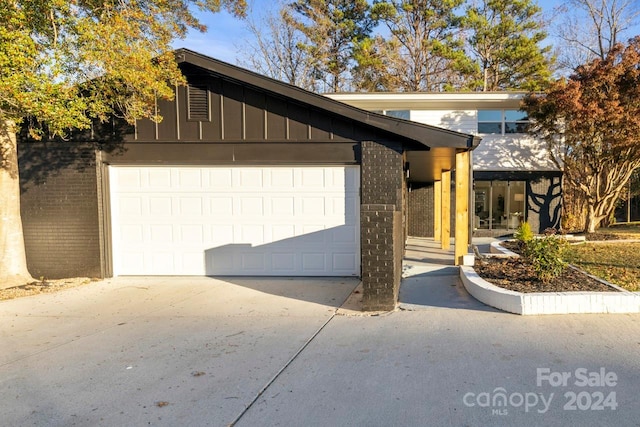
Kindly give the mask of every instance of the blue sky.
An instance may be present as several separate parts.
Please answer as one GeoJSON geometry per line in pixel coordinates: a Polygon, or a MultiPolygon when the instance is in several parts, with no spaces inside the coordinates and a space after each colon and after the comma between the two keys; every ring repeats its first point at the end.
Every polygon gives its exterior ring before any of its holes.
{"type": "MultiPolygon", "coordinates": [[[[207,33],[200,33],[192,30],[184,40],[177,40],[173,43],[175,48],[183,47],[236,65],[242,56],[243,47],[251,37],[250,33],[246,31],[246,25],[243,21],[236,18],[223,11],[216,14],[200,14],[199,17],[208,28],[207,33]]],[[[247,0],[251,9],[249,13],[256,17],[271,10],[278,10],[279,0],[247,0]]],[[[555,0],[539,0],[538,4],[543,8],[545,15],[553,16],[553,7],[564,2],[555,0]]]]}

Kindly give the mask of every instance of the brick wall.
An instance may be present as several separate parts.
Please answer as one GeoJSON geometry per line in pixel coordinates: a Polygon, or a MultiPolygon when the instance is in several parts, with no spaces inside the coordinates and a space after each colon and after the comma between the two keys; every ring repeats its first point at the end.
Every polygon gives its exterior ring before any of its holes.
{"type": "Polygon", "coordinates": [[[25,240],[28,269],[34,277],[59,278],[78,276],[101,277],[102,273],[100,257],[99,216],[95,152],[92,146],[79,144],[47,143],[20,143],[19,148],[19,156],[21,195],[21,210],[25,240]]]}
{"type": "Polygon", "coordinates": [[[387,146],[372,142],[362,142],[361,185],[362,196],[361,205],[361,248],[362,278],[364,290],[363,297],[364,310],[392,310],[396,305],[401,278],[405,228],[403,221],[404,158],[401,145],[389,145],[387,146]]]}
{"type": "Polygon", "coordinates": [[[417,237],[434,237],[434,189],[433,184],[420,184],[414,183],[411,190],[408,194],[408,232],[410,236],[417,237]]]}

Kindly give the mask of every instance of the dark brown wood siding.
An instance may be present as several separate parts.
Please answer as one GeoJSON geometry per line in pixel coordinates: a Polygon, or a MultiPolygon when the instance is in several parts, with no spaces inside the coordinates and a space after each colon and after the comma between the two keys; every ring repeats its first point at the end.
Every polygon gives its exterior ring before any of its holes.
{"type": "MultiPolygon", "coordinates": [[[[159,141],[236,143],[241,142],[323,142],[358,142],[364,140],[384,141],[389,139],[387,135],[364,126],[355,124],[336,115],[290,99],[285,99],[257,88],[243,86],[227,79],[215,76],[198,74],[193,70],[186,68],[185,72],[190,83],[199,89],[205,87],[208,93],[209,120],[195,120],[189,117],[189,91],[187,86],[176,87],[176,99],[171,101],[159,100],[157,104],[162,120],[157,124],[147,119],[136,121],[136,132],[125,139],[129,142],[155,142],[159,141]]],[[[198,107],[202,109],[202,99],[198,98],[198,107]]]]}

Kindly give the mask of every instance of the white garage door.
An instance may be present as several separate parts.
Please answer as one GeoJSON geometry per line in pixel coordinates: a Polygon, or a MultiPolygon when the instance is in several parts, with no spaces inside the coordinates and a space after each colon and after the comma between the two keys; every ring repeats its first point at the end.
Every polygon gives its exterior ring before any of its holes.
{"type": "Polygon", "coordinates": [[[360,267],[359,236],[359,170],[358,166],[324,167],[147,167],[110,166],[110,175],[114,275],[264,275],[287,276],[358,276],[360,267]]]}

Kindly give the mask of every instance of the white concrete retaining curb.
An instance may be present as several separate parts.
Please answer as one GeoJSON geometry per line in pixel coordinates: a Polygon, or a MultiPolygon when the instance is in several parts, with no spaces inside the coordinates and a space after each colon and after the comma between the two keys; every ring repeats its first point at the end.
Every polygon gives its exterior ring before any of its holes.
{"type": "Polygon", "coordinates": [[[490,252],[491,254],[495,254],[504,255],[512,257],[519,257],[519,255],[502,246],[502,241],[495,241],[490,243],[490,252]]]}
{"type": "Polygon", "coordinates": [[[640,313],[640,294],[627,291],[617,292],[560,292],[538,293],[523,293],[507,290],[496,286],[481,278],[471,266],[460,266],[460,277],[467,291],[474,297],[485,304],[507,312],[524,315],[551,314],[600,313],[640,313]]]}

